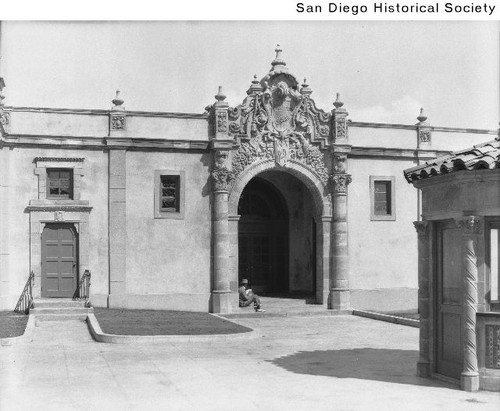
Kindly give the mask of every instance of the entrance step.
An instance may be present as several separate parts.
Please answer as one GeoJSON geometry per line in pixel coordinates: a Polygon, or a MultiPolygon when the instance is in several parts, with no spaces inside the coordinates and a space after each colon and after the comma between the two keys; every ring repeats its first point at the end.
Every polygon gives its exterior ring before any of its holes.
{"type": "Polygon", "coordinates": [[[74,300],[67,298],[54,298],[50,299],[37,299],[33,300],[33,307],[38,308],[69,308],[73,307],[76,308],[80,308],[85,306],[85,301],[81,300],[74,300]]]}
{"type": "Polygon", "coordinates": [[[247,307],[237,308],[232,314],[224,314],[221,316],[228,318],[239,318],[280,317],[303,316],[321,316],[344,315],[350,315],[352,310],[334,310],[328,309],[325,305],[311,303],[315,300],[310,296],[281,296],[277,297],[271,296],[261,296],[262,308],[266,311],[262,313],[255,312],[253,307],[247,307]]]}
{"type": "Polygon", "coordinates": [[[85,301],[76,301],[69,299],[35,299],[32,306],[35,307],[29,311],[35,316],[36,323],[43,321],[57,321],[74,320],[85,321],[88,314],[93,312],[93,308],[85,307],[85,301]]]}

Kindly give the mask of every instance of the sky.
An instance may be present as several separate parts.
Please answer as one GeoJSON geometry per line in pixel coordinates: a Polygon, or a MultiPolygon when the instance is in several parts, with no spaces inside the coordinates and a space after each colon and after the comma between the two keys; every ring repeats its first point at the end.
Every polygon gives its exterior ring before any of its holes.
{"type": "Polygon", "coordinates": [[[434,126],[497,129],[500,117],[499,22],[466,21],[197,21],[122,22],[3,21],[0,48],[0,74],[7,84],[4,93],[6,106],[109,109],[116,90],[120,90],[127,110],[202,113],[206,106],[215,102],[214,96],[220,84],[231,106],[242,103],[254,74],[260,79],[269,71],[278,42],[289,70],[301,81],[306,77],[318,107],[329,112],[338,91],[352,121],[415,124],[420,107],[424,107],[429,122],[434,126]]]}

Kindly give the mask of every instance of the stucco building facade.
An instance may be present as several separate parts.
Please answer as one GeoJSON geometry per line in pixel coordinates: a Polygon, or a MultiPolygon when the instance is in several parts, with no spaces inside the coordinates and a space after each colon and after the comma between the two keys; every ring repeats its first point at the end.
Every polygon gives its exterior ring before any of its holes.
{"type": "Polygon", "coordinates": [[[237,310],[237,284],[241,277],[249,278],[253,288],[264,293],[309,295],[326,309],[417,310],[417,239],[411,223],[421,215],[419,193],[405,182],[402,170],[462,147],[487,140],[494,131],[458,129],[431,126],[422,112],[416,125],[384,124],[352,121],[338,94],[331,111],[315,107],[311,88],[290,72],[278,48],[270,69],[260,80],[254,77],[239,107],[229,107],[221,88],[204,114],[126,111],[124,101],[117,95],[110,110],[81,110],[2,106],[0,161],[0,310],[13,309],[31,270],[35,275],[34,297],[71,297],[84,270],[92,272],[91,301],[96,306],[226,312],[237,310]]]}

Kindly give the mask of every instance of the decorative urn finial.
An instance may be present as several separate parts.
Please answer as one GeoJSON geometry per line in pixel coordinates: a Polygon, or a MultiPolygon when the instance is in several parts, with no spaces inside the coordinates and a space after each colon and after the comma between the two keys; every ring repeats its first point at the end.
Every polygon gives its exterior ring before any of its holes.
{"type": "Polygon", "coordinates": [[[219,92],[215,95],[215,99],[219,102],[221,102],[225,100],[226,96],[223,92],[222,90],[222,86],[219,86],[218,91],[219,92]]]}
{"type": "Polygon", "coordinates": [[[115,98],[111,101],[114,105],[113,110],[122,110],[125,108],[121,106],[124,104],[124,100],[120,98],[120,91],[118,90],[117,89],[115,98]]]}
{"type": "Polygon", "coordinates": [[[423,108],[420,108],[420,113],[418,117],[417,118],[421,124],[427,120],[427,116],[425,115],[424,110],[423,108]]]}
{"type": "Polygon", "coordinates": [[[257,76],[256,73],[253,77],[252,83],[247,91],[247,94],[250,95],[256,94],[262,90],[262,85],[261,87],[260,82],[257,78],[257,76]]]}
{"type": "Polygon", "coordinates": [[[286,66],[286,63],[282,58],[281,54],[283,50],[281,48],[279,44],[278,44],[276,49],[275,50],[276,54],[275,58],[272,62],[271,64],[273,67],[277,65],[281,65],[286,66]]]}
{"type": "Polygon", "coordinates": [[[334,105],[336,109],[341,109],[344,104],[340,99],[340,93],[336,93],[336,99],[334,103],[332,104],[334,105]]]}

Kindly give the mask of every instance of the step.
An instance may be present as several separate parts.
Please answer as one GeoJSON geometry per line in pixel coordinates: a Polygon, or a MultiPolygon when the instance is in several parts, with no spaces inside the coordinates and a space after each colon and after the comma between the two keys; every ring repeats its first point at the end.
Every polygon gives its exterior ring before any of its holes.
{"type": "Polygon", "coordinates": [[[35,323],[37,326],[40,322],[51,321],[72,321],[76,320],[81,321],[85,321],[87,317],[87,313],[83,313],[85,314],[42,314],[36,315],[35,319],[35,323]]]}
{"type": "Polygon", "coordinates": [[[60,299],[34,299],[33,302],[33,307],[38,308],[49,308],[68,307],[72,307],[76,308],[81,307],[85,307],[85,300],[60,299]]]}
{"type": "Polygon", "coordinates": [[[70,306],[64,307],[36,307],[30,310],[31,313],[38,317],[38,316],[48,314],[69,314],[82,315],[86,315],[91,312],[93,312],[93,308],[81,307],[72,307],[70,306]]]}

